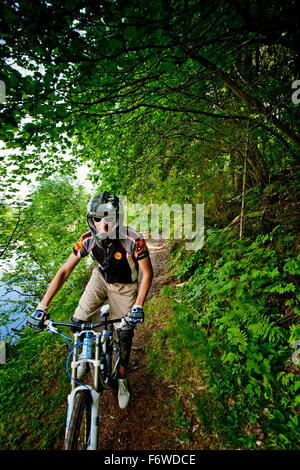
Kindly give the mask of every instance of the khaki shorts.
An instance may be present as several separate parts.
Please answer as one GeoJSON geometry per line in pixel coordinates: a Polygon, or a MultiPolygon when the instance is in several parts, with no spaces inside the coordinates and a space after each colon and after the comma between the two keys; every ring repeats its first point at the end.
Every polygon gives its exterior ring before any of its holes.
{"type": "MultiPolygon", "coordinates": [[[[94,268],[90,279],[79,301],[79,303],[74,313],[75,318],[85,321],[90,321],[93,316],[98,313],[100,308],[103,304],[108,303],[110,307],[110,318],[115,319],[127,315],[130,311],[136,300],[137,294],[137,283],[128,284],[118,283],[111,284],[106,282],[97,268],[94,268]]],[[[99,315],[95,315],[95,321],[99,321],[99,315]]]]}

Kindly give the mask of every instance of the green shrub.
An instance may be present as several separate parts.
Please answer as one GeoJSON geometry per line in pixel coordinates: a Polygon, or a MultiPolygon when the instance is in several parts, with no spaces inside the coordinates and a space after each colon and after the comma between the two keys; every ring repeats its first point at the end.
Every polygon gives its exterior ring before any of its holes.
{"type": "Polygon", "coordinates": [[[297,378],[298,366],[292,362],[292,343],[299,338],[300,329],[298,325],[300,292],[297,281],[300,270],[300,255],[296,256],[291,251],[280,252],[273,247],[280,246],[283,234],[277,226],[268,234],[258,236],[253,240],[237,240],[232,232],[225,230],[207,230],[204,250],[186,259],[182,257],[178,271],[178,278],[190,278],[177,289],[177,295],[171,303],[173,314],[168,328],[159,334],[165,336],[165,346],[172,347],[173,351],[181,351],[181,359],[184,354],[183,350],[189,351],[207,373],[209,390],[196,398],[198,414],[205,425],[209,424],[211,431],[222,434],[225,446],[249,449],[257,447],[283,449],[296,449],[299,439],[296,390],[300,387],[297,378]]]}

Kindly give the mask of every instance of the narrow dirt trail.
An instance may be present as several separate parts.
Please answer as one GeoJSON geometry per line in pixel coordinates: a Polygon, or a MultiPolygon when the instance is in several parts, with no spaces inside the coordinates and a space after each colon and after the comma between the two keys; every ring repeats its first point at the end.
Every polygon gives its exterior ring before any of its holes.
{"type": "MultiPolygon", "coordinates": [[[[145,348],[152,332],[145,322],[136,329],[129,366],[129,373],[131,388],[131,399],[127,408],[123,410],[119,409],[116,393],[110,389],[102,394],[100,406],[99,439],[99,448],[106,450],[166,450],[179,449],[180,445],[170,421],[169,404],[174,394],[174,389],[156,379],[147,368],[145,348]]],[[[147,298],[157,295],[162,286],[169,283],[171,279],[167,272],[168,246],[163,240],[147,240],[154,272],[154,280],[147,298]]]]}

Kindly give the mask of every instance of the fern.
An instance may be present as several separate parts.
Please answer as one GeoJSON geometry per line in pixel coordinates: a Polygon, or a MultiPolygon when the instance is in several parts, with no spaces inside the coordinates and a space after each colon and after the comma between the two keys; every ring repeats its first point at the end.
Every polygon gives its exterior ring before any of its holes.
{"type": "Polygon", "coordinates": [[[259,422],[259,426],[264,428],[271,449],[276,441],[281,447],[285,435],[289,448],[295,445],[299,436],[295,427],[294,411],[297,403],[295,384],[296,376],[295,370],[289,370],[292,364],[291,359],[293,353],[292,342],[300,338],[300,329],[296,322],[299,311],[300,293],[295,277],[299,272],[300,256],[294,257],[289,254],[284,256],[276,251],[274,241],[281,237],[278,226],[272,232],[259,236],[254,240],[235,240],[225,229],[221,231],[210,229],[206,238],[205,256],[194,255],[186,266],[193,266],[193,273],[178,291],[178,297],[182,303],[174,305],[174,320],[173,325],[179,338],[177,346],[172,342],[173,349],[182,348],[182,344],[190,343],[194,356],[201,355],[201,368],[204,361],[209,381],[209,396],[205,399],[213,401],[212,409],[217,408],[220,417],[223,416],[229,434],[237,436],[240,443],[244,443],[246,438],[243,430],[259,422]],[[198,346],[193,338],[199,338],[198,346]]]}
{"type": "Polygon", "coordinates": [[[240,328],[236,327],[232,327],[228,329],[228,338],[234,345],[238,345],[238,350],[242,353],[246,351],[248,343],[247,339],[248,340],[246,332],[240,330],[240,328]]]}

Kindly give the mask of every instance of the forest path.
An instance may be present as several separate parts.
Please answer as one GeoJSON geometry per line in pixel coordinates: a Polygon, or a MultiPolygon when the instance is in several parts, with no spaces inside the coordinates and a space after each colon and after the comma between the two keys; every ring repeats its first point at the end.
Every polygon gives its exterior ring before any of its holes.
{"type": "MultiPolygon", "coordinates": [[[[175,393],[173,388],[155,378],[147,368],[146,347],[152,332],[146,322],[136,327],[129,366],[129,374],[131,389],[131,397],[128,407],[122,411],[119,407],[116,393],[111,390],[105,391],[102,395],[100,402],[99,441],[99,448],[105,450],[155,450],[177,449],[181,447],[173,428],[170,415],[170,403],[175,393]]],[[[162,286],[168,284],[171,280],[167,267],[169,256],[168,244],[161,240],[146,240],[150,253],[154,274],[152,285],[148,295],[148,299],[158,294],[162,286]]]]}

